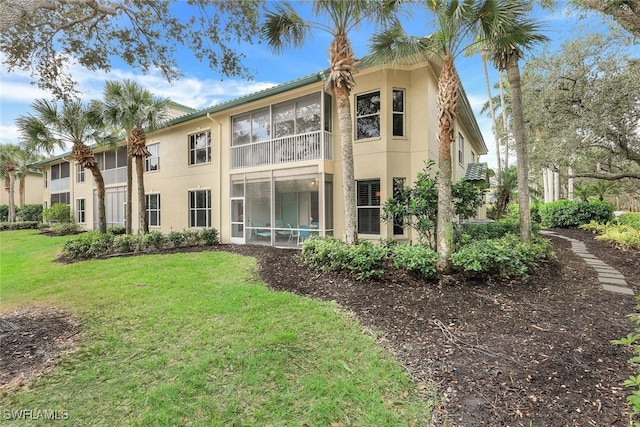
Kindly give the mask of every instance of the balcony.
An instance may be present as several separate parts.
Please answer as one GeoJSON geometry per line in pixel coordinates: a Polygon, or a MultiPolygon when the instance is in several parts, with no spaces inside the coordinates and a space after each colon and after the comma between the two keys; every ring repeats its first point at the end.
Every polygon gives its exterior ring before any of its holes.
{"type": "Polygon", "coordinates": [[[317,160],[331,160],[333,156],[332,149],[333,145],[331,132],[317,131],[308,133],[283,137],[275,139],[231,147],[231,168],[236,169],[270,165],[275,165],[299,162],[317,160]]]}
{"type": "Polygon", "coordinates": [[[50,185],[49,192],[54,193],[68,191],[70,190],[70,180],[69,176],[64,178],[54,179],[51,180],[50,185]]]}

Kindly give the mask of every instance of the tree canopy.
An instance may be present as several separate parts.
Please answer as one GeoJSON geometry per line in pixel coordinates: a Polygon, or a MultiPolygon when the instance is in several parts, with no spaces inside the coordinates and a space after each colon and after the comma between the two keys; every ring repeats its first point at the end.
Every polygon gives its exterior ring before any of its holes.
{"type": "Polygon", "coordinates": [[[2,60],[10,70],[19,69],[30,72],[41,88],[51,91],[59,98],[67,98],[74,93],[75,81],[66,71],[70,64],[77,63],[91,70],[109,70],[115,57],[131,66],[139,68],[144,72],[157,68],[168,81],[180,76],[176,56],[181,47],[188,47],[199,60],[208,61],[211,68],[227,76],[250,77],[251,73],[242,63],[243,55],[236,47],[238,43],[251,43],[258,31],[258,14],[264,0],[189,0],[185,2],[173,2],[169,0],[2,0],[0,4],[0,50],[4,54],[2,60]]]}
{"type": "Polygon", "coordinates": [[[572,166],[576,176],[613,180],[628,177],[640,179],[640,69],[640,59],[630,56],[619,38],[593,35],[565,43],[559,53],[545,52],[537,59],[528,63],[525,72],[525,89],[529,102],[527,106],[534,147],[532,155],[539,166],[572,166]]]}

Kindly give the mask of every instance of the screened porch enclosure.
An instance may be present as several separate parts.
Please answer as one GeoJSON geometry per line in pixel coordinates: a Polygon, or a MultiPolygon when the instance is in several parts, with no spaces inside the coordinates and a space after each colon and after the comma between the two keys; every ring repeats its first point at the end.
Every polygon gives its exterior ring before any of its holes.
{"type": "Polygon", "coordinates": [[[270,171],[266,173],[243,174],[232,177],[231,220],[232,242],[294,247],[301,245],[305,239],[315,235],[333,235],[333,189],[332,176],[327,174],[309,173],[292,176],[277,176],[286,171],[270,171]]]}

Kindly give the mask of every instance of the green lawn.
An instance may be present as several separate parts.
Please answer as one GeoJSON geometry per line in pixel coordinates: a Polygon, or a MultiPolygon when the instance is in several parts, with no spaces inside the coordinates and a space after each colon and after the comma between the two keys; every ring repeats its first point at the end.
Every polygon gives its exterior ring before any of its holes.
{"type": "Polygon", "coordinates": [[[68,411],[69,419],[55,425],[162,425],[313,426],[338,425],[385,426],[425,425],[434,399],[419,390],[403,370],[358,324],[334,305],[270,290],[254,275],[255,260],[223,252],[209,252],[142,256],[83,262],[67,265],[54,262],[55,254],[60,251],[65,238],[40,236],[34,231],[0,232],[0,277],[2,312],[26,306],[53,306],[73,312],[81,322],[83,340],[77,351],[64,357],[57,367],[25,389],[0,393],[0,416],[6,424],[5,411],[31,409],[68,411]]]}

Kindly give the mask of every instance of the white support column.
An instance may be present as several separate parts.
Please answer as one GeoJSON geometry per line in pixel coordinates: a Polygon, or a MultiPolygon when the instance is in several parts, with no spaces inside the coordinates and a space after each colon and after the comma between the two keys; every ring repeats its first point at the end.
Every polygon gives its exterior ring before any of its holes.
{"type": "Polygon", "coordinates": [[[560,176],[558,171],[554,171],[553,174],[554,187],[553,188],[554,193],[553,194],[553,201],[556,201],[560,199],[560,176]]]}
{"type": "Polygon", "coordinates": [[[573,171],[572,167],[569,167],[568,170],[568,199],[573,201],[574,197],[573,193],[574,191],[574,181],[572,175],[573,175],[573,171]]]}

